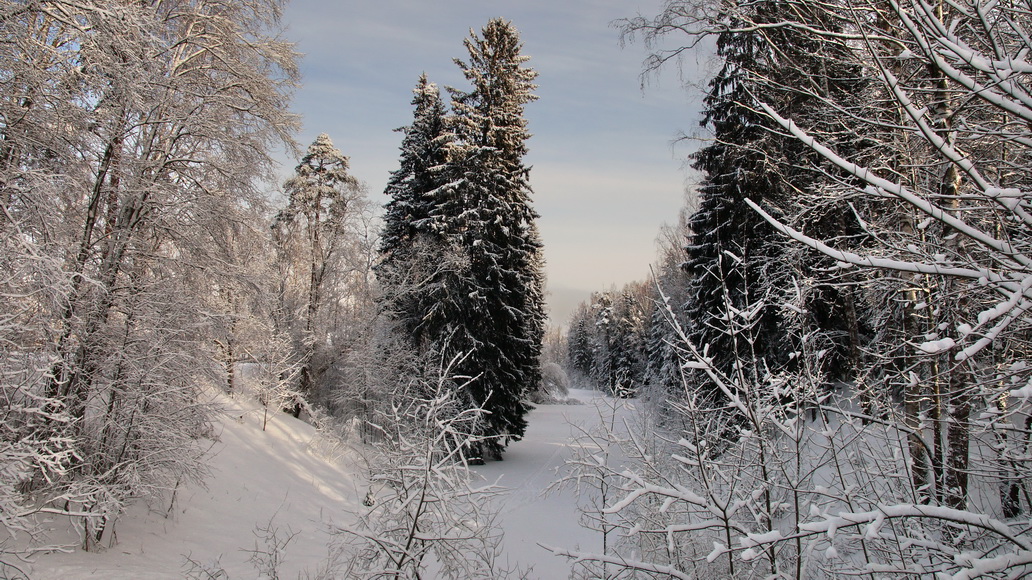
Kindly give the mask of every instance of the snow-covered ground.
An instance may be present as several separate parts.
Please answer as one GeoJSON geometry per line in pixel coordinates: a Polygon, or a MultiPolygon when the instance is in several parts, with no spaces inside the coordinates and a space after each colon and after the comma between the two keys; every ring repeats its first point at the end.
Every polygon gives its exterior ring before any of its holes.
{"type": "MultiPolygon", "coordinates": [[[[210,568],[222,568],[233,578],[254,578],[257,573],[248,560],[257,540],[255,529],[271,524],[283,536],[298,533],[286,548],[282,577],[291,578],[326,557],[327,536],[324,531],[326,522],[339,523],[350,517],[348,511],[356,508],[361,468],[350,461],[335,461],[319,452],[320,438],[311,426],[282,413],[271,417],[266,431],[262,432],[262,415],[255,406],[225,398],[226,409],[211,461],[213,473],[204,488],[190,487],[179,491],[171,513],[167,506],[136,506],[117,522],[117,544],[99,553],[78,552],[42,556],[29,574],[32,579],[85,578],[132,579],[145,578],[182,578],[188,568],[187,558],[210,568]]],[[[56,534],[53,539],[75,541],[69,537],[56,534]]]]}
{"type": "MultiPolygon", "coordinates": [[[[205,488],[193,487],[180,490],[170,513],[167,506],[136,506],[117,523],[117,543],[102,552],[55,553],[42,556],[26,568],[33,580],[89,578],[126,579],[183,577],[190,567],[189,559],[212,570],[223,569],[232,580],[257,577],[249,550],[265,547],[256,530],[273,527],[282,539],[294,536],[283,551],[279,578],[290,579],[315,570],[327,555],[327,524],[347,525],[364,495],[362,459],[358,452],[330,449],[311,426],[282,414],[275,415],[263,433],[261,412],[247,403],[226,399],[226,410],[212,460],[213,474],[205,488]]],[[[601,417],[597,405],[605,400],[593,391],[574,391],[571,396],[586,403],[581,405],[541,405],[530,414],[526,439],[509,447],[504,460],[477,467],[478,474],[509,489],[498,507],[505,536],[504,546],[509,563],[532,571],[530,578],[567,578],[570,563],[541,548],[539,544],[586,550],[600,549],[601,539],[596,533],[579,526],[577,506],[582,494],[571,488],[544,495],[574,450],[581,429],[592,430],[601,417]]],[[[57,529],[52,539],[74,544],[74,537],[57,529]]]]}
{"type": "MultiPolygon", "coordinates": [[[[527,433],[522,441],[509,447],[502,462],[491,462],[475,470],[489,481],[496,481],[509,490],[500,507],[500,521],[505,534],[503,547],[510,560],[525,569],[534,566],[530,578],[554,579],[568,577],[570,569],[569,560],[552,555],[540,545],[601,552],[602,539],[599,533],[580,527],[578,507],[587,491],[568,487],[545,494],[551,484],[565,473],[564,467],[566,460],[571,458],[576,446],[587,444],[582,435],[595,429],[601,418],[612,412],[607,400],[596,391],[572,390],[569,396],[584,403],[580,405],[540,405],[530,413],[527,433]]],[[[618,400],[618,406],[625,407],[628,403],[618,400]]]]}

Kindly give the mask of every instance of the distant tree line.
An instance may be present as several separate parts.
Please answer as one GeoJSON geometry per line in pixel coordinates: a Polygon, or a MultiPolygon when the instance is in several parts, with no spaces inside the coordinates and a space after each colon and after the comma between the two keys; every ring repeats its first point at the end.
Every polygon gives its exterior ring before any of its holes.
{"type": "Polygon", "coordinates": [[[671,340],[671,316],[675,316],[680,323],[685,323],[685,309],[690,278],[684,270],[684,240],[688,234],[685,209],[676,224],[664,226],[659,237],[660,257],[653,265],[653,276],[648,280],[628,283],[623,287],[592,293],[589,300],[577,306],[566,322],[563,342],[564,366],[573,381],[583,387],[600,389],[621,397],[638,397],[660,402],[682,389],[680,363],[671,340]]]}

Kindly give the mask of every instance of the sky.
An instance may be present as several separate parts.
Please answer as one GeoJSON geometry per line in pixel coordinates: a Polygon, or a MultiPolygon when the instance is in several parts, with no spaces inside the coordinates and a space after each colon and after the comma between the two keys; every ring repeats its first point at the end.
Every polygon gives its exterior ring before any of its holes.
{"type": "Polygon", "coordinates": [[[383,191],[391,171],[397,168],[402,135],[393,130],[412,123],[411,92],[422,72],[441,87],[469,88],[453,59],[468,57],[462,41],[497,16],[511,21],[520,32],[530,67],[538,71],[538,101],[528,104],[525,113],[532,136],[527,157],[546,260],[548,302],[553,324],[564,324],[573,308],[593,292],[646,278],[656,255],[656,241],[661,225],[676,222],[690,175],[684,160],[698,142],[677,141],[680,134],[697,132],[701,91],[684,89],[683,79],[693,79],[709,65],[708,54],[695,57],[649,78],[643,88],[640,74],[647,51],[642,42],[621,45],[619,31],[610,24],[617,19],[658,13],[662,0],[378,0],[292,0],[285,14],[286,35],[302,54],[302,85],[295,95],[295,111],[302,115],[303,131],[298,139],[304,148],[325,131],[343,153],[350,157],[352,174],[368,185],[370,199],[380,207],[388,200],[383,191]]]}

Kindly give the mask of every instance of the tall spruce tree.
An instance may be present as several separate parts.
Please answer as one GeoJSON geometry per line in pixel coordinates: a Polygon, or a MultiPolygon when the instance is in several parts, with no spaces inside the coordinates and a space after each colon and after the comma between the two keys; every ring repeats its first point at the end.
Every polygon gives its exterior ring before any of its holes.
{"type": "Polygon", "coordinates": [[[532,94],[536,72],[526,66],[517,30],[508,22],[495,18],[484,27],[481,38],[473,31],[465,42],[469,61],[455,60],[473,86],[469,92],[451,88],[452,116],[446,116],[436,88],[422,77],[416,89],[414,123],[405,130],[400,169],[394,172],[386,191],[389,196],[379,272],[386,291],[383,303],[420,352],[448,360],[458,354],[467,355],[454,371],[472,379],[462,394],[470,406],[482,406],[488,413],[479,431],[485,442],[471,454],[498,458],[508,441],[521,439],[526,429],[526,394],[540,382],[539,360],[545,324],[541,244],[530,199],[529,170],[523,163],[529,133],[522,107],[537,98],[532,94]]]}
{"type": "MultiPolygon", "coordinates": [[[[689,337],[701,348],[707,348],[717,368],[730,375],[738,362],[764,360],[779,364],[789,352],[777,309],[765,294],[770,282],[766,275],[772,265],[776,264],[783,244],[772,227],[743,203],[743,199],[779,203],[786,189],[768,149],[756,145],[772,138],[765,119],[757,110],[750,72],[760,67],[773,68],[773,53],[759,32],[742,32],[736,16],[729,16],[729,30],[720,34],[717,41],[717,51],[725,64],[710,84],[703,125],[710,127],[714,135],[714,141],[694,155],[693,167],[703,172],[705,180],[699,191],[699,209],[688,221],[691,232],[685,267],[691,278],[688,303],[689,337]],[[727,333],[726,313],[733,309],[746,310],[762,301],[766,304],[758,312],[752,335],[727,333]]],[[[738,367],[751,374],[762,373],[755,365],[738,367]]]]}
{"type": "Polygon", "coordinates": [[[397,130],[405,134],[401,147],[400,167],[392,173],[384,193],[392,199],[386,205],[386,214],[380,249],[387,263],[399,257],[393,254],[401,249],[412,245],[413,240],[420,234],[434,231],[428,219],[435,204],[434,193],[448,181],[444,166],[447,160],[447,151],[453,136],[446,126],[445,109],[437,85],[431,82],[424,72],[413,91],[414,118],[412,125],[397,130]]]}
{"type": "Polygon", "coordinates": [[[707,346],[716,366],[724,373],[744,372],[743,380],[760,381],[768,372],[791,368],[799,337],[817,329],[830,338],[832,358],[843,379],[852,365],[842,363],[858,356],[860,335],[853,296],[849,290],[820,279],[820,268],[830,266],[825,259],[790,248],[771,226],[743,203],[747,197],[810,232],[830,238],[858,234],[859,228],[846,207],[827,203],[817,193],[830,179],[814,166],[812,151],[780,131],[761,110],[759,103],[769,104],[833,139],[837,146],[856,152],[862,146],[863,136],[844,130],[829,102],[845,107],[861,95],[863,82],[857,70],[837,53],[847,50],[844,46],[802,33],[793,27],[766,27],[770,23],[791,22],[831,27],[826,12],[814,7],[773,2],[739,3],[726,11],[716,46],[725,64],[710,85],[703,124],[712,128],[715,139],[694,156],[694,167],[705,173],[698,211],[689,219],[691,234],[685,267],[692,278],[687,310],[690,336],[699,347],[707,346]],[[808,316],[787,318],[783,304],[797,300],[793,278],[813,280],[808,295],[801,298],[808,316]],[[729,312],[752,313],[750,317],[740,316],[741,332],[729,332],[729,312]]]}
{"type": "Polygon", "coordinates": [[[455,262],[444,258],[456,255],[441,209],[445,202],[442,196],[448,192],[442,187],[448,184],[452,176],[447,165],[449,148],[453,145],[454,136],[448,125],[445,108],[438,87],[423,74],[413,92],[414,117],[412,125],[399,129],[405,136],[402,143],[399,169],[393,171],[384,193],[392,199],[387,203],[379,249],[381,260],[376,269],[384,291],[381,306],[411,340],[414,350],[425,351],[441,341],[447,315],[435,306],[445,303],[441,294],[448,286],[446,279],[455,275],[455,270],[444,266],[455,262]]]}
{"type": "Polygon", "coordinates": [[[483,434],[489,437],[483,451],[496,458],[508,441],[521,439],[526,428],[524,395],[540,381],[539,359],[545,323],[541,245],[530,198],[529,169],[523,162],[529,135],[523,106],[536,99],[533,81],[538,73],[525,65],[529,57],[521,54],[522,45],[516,27],[502,19],[491,19],[478,37],[473,30],[465,42],[469,61],[456,60],[473,89],[468,92],[452,89],[453,128],[458,138],[451,151],[451,174],[454,180],[448,187],[447,203],[441,207],[441,218],[468,258],[468,292],[458,294],[457,317],[450,329],[456,347],[474,351],[461,370],[477,379],[472,382],[469,396],[489,412],[483,434]]]}

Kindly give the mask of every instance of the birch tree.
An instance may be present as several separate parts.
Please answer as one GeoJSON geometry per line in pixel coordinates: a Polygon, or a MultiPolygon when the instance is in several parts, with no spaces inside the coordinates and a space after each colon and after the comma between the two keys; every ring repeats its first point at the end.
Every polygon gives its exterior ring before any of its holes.
{"type": "Polygon", "coordinates": [[[5,344],[22,355],[3,358],[4,376],[29,376],[12,387],[22,399],[46,400],[47,421],[35,424],[43,441],[68,441],[68,460],[34,468],[20,480],[35,510],[85,514],[84,545],[100,541],[128,498],[158,495],[204,473],[198,438],[206,434],[209,411],[200,394],[204,385],[224,383],[224,372],[213,351],[211,301],[219,277],[220,235],[239,208],[261,202],[260,181],[272,164],[267,152],[276,141],[294,146],[289,136],[297,122],[286,110],[297,73],[293,49],[275,35],[282,6],[277,0],[237,2],[0,2],[4,40],[0,45],[0,181],[4,235],[19,239],[18,261],[35,264],[38,274],[17,281],[32,291],[24,295],[23,332],[5,336],[5,344]]]}

